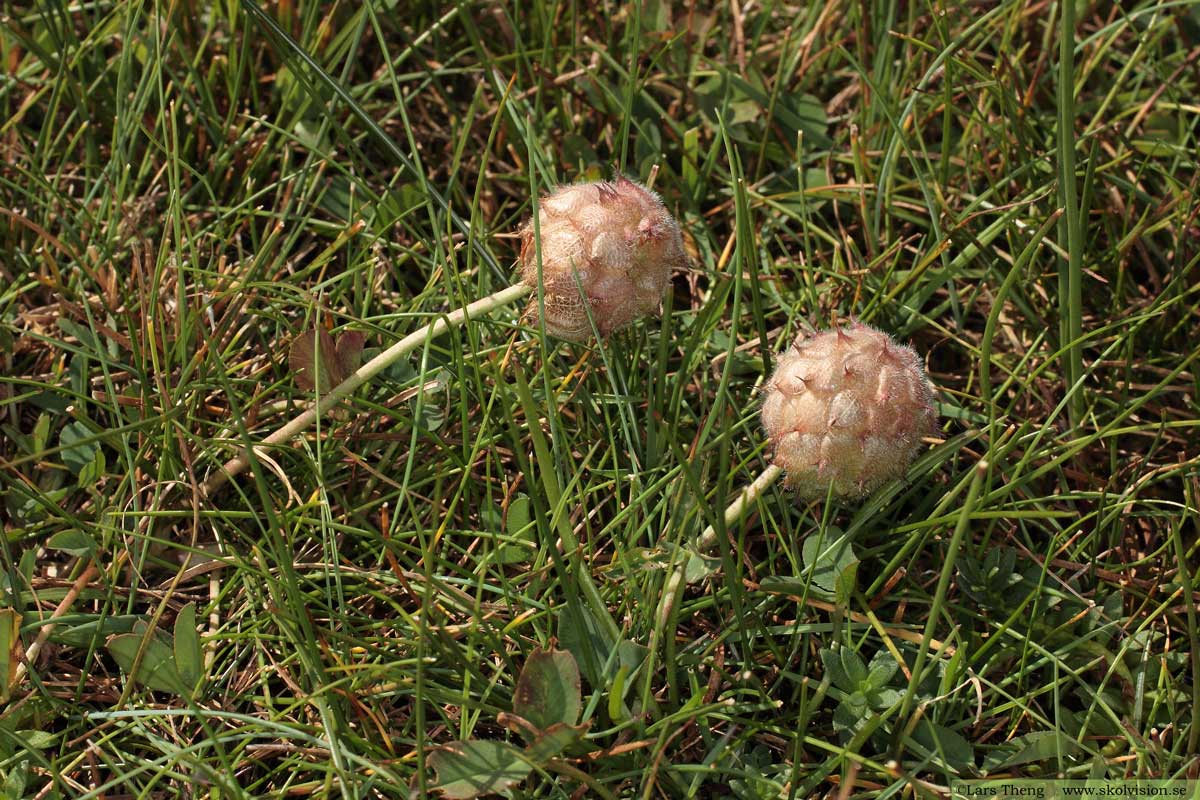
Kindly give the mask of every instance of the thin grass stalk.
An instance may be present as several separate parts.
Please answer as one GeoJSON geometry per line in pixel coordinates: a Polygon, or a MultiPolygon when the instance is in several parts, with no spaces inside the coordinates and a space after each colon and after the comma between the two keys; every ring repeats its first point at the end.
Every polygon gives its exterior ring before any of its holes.
{"type": "MultiPolygon", "coordinates": [[[[1183,522],[1172,525],[1171,536],[1176,555],[1178,574],[1186,617],[1192,675],[1192,693],[1190,715],[1190,730],[1188,735],[1186,752],[1193,753],[1200,751],[1200,638],[1196,604],[1193,600],[1193,576],[1187,558],[1187,546],[1183,540],[1182,533],[1183,522]]],[[[1196,507],[1193,501],[1189,507],[1196,507]]]]}
{"type": "Polygon", "coordinates": [[[976,464],[966,498],[947,549],[936,589],[926,622],[921,644],[917,652],[908,686],[900,707],[899,725],[906,726],[919,683],[922,678],[934,631],[942,614],[955,566],[956,559],[969,526],[969,520],[979,498],[988,470],[988,461],[980,460],[976,464]]]}
{"type": "MultiPolygon", "coordinates": [[[[1076,386],[1083,375],[1082,350],[1082,260],[1084,245],[1076,176],[1075,140],[1074,56],[1075,0],[1066,0],[1061,5],[1060,55],[1058,83],[1058,127],[1059,197],[1064,213],[1059,222],[1059,242],[1067,242],[1067,259],[1059,259],[1059,284],[1058,288],[1060,340],[1064,347],[1062,367],[1066,386],[1076,386]]],[[[1073,429],[1078,425],[1084,413],[1083,393],[1075,392],[1068,405],[1068,418],[1073,429]]]]}

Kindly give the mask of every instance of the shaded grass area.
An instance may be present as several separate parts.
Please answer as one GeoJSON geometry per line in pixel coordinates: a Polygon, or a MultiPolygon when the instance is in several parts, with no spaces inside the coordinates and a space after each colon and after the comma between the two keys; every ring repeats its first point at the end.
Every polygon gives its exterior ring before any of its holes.
{"type": "Polygon", "coordinates": [[[0,592],[0,638],[9,666],[0,719],[0,771],[12,796],[403,795],[432,789],[432,749],[462,739],[502,740],[522,665],[556,637],[580,662],[587,736],[510,790],[518,796],[804,797],[839,789],[855,795],[926,794],[976,774],[1197,777],[1200,671],[1195,587],[1198,479],[1197,176],[1200,5],[1080,4],[1024,3],[631,4],[598,11],[585,4],[62,3],[47,1],[0,11],[0,592]],[[561,181],[608,176],[614,167],[654,184],[683,226],[694,267],[676,275],[661,317],[587,347],[543,339],[506,309],[431,341],[299,442],[255,460],[248,474],[206,498],[199,485],[244,444],[263,440],[309,401],[287,374],[286,344],[313,325],[364,332],[372,349],[509,284],[530,197],[561,181]],[[756,387],[795,334],[853,317],[887,328],[923,354],[939,394],[940,431],[908,476],[857,506],[798,502],[772,488],[738,525],[724,526],[721,510],[770,463],[757,420],[756,387]],[[663,596],[673,558],[709,524],[720,545],[676,603],[663,596]],[[823,585],[831,567],[811,545],[844,537],[840,585],[823,585]]]}

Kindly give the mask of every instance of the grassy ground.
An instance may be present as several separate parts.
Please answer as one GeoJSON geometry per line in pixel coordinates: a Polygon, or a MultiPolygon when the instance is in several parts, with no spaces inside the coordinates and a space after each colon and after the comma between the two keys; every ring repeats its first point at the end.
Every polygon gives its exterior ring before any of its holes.
{"type": "MultiPolygon", "coordinates": [[[[467,756],[499,762],[517,797],[772,797],[925,795],[978,774],[1196,777],[1200,737],[1197,513],[1200,491],[1198,340],[1200,3],[785,3],[509,4],[102,2],[44,2],[0,9],[0,649],[8,668],[0,711],[0,790],[10,797],[397,796],[428,791],[467,756]],[[509,307],[427,343],[292,447],[278,447],[209,498],[199,488],[242,444],[264,440],[308,401],[287,371],[287,343],[306,327],[361,331],[377,350],[451,309],[508,285],[531,197],[558,182],[623,172],[646,180],[656,166],[655,187],[683,225],[695,268],[676,276],[662,316],[588,347],[543,340],[509,307]],[[770,463],[757,421],[756,386],[795,333],[856,317],[890,330],[922,353],[938,391],[940,430],[904,481],[857,505],[796,502],[775,486],[728,528],[720,511],[770,463]],[[571,658],[536,655],[556,639],[584,674],[578,719],[589,727],[521,761],[531,691],[570,671],[571,658]],[[663,594],[680,549],[712,523],[721,535],[711,559],[692,558],[679,601],[663,594]]],[[[569,684],[542,716],[573,709],[569,684]]]]}

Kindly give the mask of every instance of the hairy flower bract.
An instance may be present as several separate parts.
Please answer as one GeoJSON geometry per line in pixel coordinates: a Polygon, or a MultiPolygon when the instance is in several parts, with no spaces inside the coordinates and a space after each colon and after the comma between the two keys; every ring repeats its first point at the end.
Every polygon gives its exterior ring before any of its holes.
{"type": "Polygon", "coordinates": [[[834,497],[857,497],[867,494],[889,480],[903,476],[920,445],[921,437],[933,431],[936,419],[932,390],[917,353],[873,327],[858,323],[842,328],[799,337],[781,358],[766,387],[761,420],[774,450],[775,462],[786,471],[786,483],[805,499],[824,497],[831,487],[834,497]]]}
{"type": "MultiPolygon", "coordinates": [[[[593,333],[592,321],[602,337],[658,309],[673,269],[685,267],[687,262],[678,225],[655,192],[622,176],[614,180],[563,186],[541,200],[537,222],[546,331],[572,341],[586,341],[593,333]]],[[[532,219],[522,230],[521,277],[525,284],[537,288],[539,279],[538,244],[532,219]]],[[[535,295],[528,304],[527,317],[536,325],[540,303],[535,295]]]]}

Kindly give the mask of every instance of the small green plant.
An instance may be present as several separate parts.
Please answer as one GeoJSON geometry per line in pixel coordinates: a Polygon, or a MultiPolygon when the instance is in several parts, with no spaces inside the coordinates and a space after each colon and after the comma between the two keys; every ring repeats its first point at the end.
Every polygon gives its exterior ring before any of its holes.
{"type": "Polygon", "coordinates": [[[133,624],[131,632],[111,635],[104,646],[124,672],[133,680],[147,688],[188,698],[198,690],[203,674],[202,648],[196,621],[196,604],[189,601],[177,614],[172,635],[157,628],[151,629],[146,621],[139,620],[133,624]]]}
{"type": "Polygon", "coordinates": [[[437,775],[435,790],[451,800],[462,800],[505,791],[521,782],[536,768],[554,770],[563,767],[557,758],[566,750],[581,741],[591,723],[577,724],[582,707],[580,670],[570,652],[555,649],[552,644],[550,649],[537,649],[530,655],[517,680],[511,713],[500,713],[497,721],[526,740],[524,749],[504,741],[473,739],[443,746],[431,755],[430,762],[437,775]]]}
{"type": "Polygon", "coordinates": [[[889,685],[899,669],[894,657],[886,649],[877,651],[868,665],[856,651],[844,646],[821,650],[822,663],[833,685],[843,694],[834,714],[833,721],[835,727],[844,732],[853,733],[864,724],[872,712],[882,712],[898,704],[902,698],[902,693],[889,685]]]}
{"type": "Polygon", "coordinates": [[[1017,552],[1009,547],[995,547],[987,552],[982,561],[968,556],[961,559],[958,565],[959,578],[956,584],[983,609],[997,611],[1018,606],[1026,595],[1036,587],[1036,575],[1029,578],[1016,571],[1017,552]]]}
{"type": "MultiPolygon", "coordinates": [[[[854,650],[843,645],[821,650],[821,660],[830,681],[840,697],[833,714],[832,724],[847,740],[861,734],[876,735],[878,747],[886,747],[888,739],[898,729],[902,729],[910,748],[958,775],[973,774],[975,769],[975,755],[973,747],[962,735],[932,720],[927,712],[914,721],[895,712],[903,704],[904,692],[892,685],[900,666],[892,652],[880,648],[868,663],[854,650]]],[[[939,668],[932,671],[923,683],[919,695],[925,703],[932,702],[940,679],[939,668]]]]}

